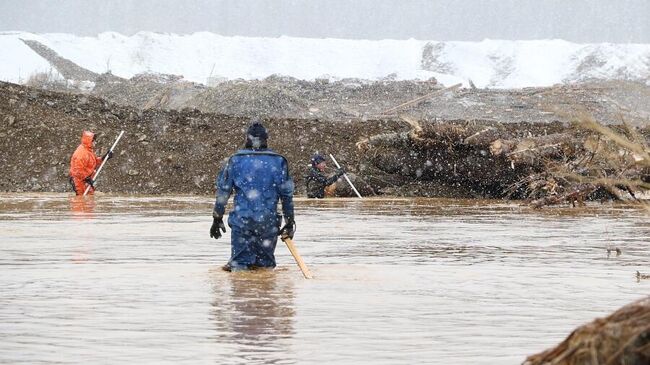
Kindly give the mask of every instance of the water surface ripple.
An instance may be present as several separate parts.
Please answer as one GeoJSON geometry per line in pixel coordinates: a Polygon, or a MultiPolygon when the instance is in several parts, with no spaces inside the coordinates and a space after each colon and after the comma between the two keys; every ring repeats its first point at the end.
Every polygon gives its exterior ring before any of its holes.
{"type": "Polygon", "coordinates": [[[636,282],[635,271],[650,272],[650,220],[643,212],[617,204],[595,205],[580,209],[560,208],[533,210],[505,202],[411,199],[297,201],[298,232],[294,240],[316,279],[304,280],[283,244],[277,250],[278,267],[275,271],[229,274],[219,270],[229,255],[229,232],[219,242],[209,238],[211,197],[120,197],[101,195],[84,201],[58,194],[2,194],[0,198],[0,363],[87,363],[286,364],[361,363],[388,364],[519,364],[529,355],[556,344],[579,325],[650,293],[650,280],[636,282]]]}

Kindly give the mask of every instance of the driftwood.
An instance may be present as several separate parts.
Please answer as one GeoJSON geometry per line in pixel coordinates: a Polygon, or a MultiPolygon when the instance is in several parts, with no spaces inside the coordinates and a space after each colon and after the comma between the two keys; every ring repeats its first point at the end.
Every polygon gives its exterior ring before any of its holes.
{"type": "Polygon", "coordinates": [[[454,90],[463,85],[459,83],[449,87],[439,90],[433,92],[423,96],[414,99],[383,111],[379,114],[386,115],[393,112],[408,106],[416,105],[426,100],[431,98],[445,93],[445,92],[454,90]]]}
{"type": "Polygon", "coordinates": [[[498,197],[503,196],[502,187],[512,185],[517,178],[508,167],[508,161],[504,158],[495,158],[488,152],[489,140],[486,136],[511,136],[510,132],[501,125],[490,126],[483,123],[460,121],[426,123],[417,123],[405,117],[411,127],[409,131],[371,136],[356,145],[364,152],[365,159],[364,163],[387,175],[398,175],[400,181],[396,185],[394,176],[390,180],[394,183],[392,187],[397,192],[396,186],[403,185],[416,186],[419,192],[422,186],[412,184],[418,181],[435,183],[436,189],[441,190],[446,186],[453,187],[456,191],[463,186],[467,196],[480,196],[498,197]]]}
{"type": "MultiPolygon", "coordinates": [[[[609,138],[573,126],[489,123],[484,121],[418,121],[408,117],[402,117],[409,125],[409,130],[405,131],[371,136],[357,144],[365,157],[361,164],[372,167],[380,180],[391,181],[393,191],[401,191],[400,186],[414,186],[419,192],[428,184],[436,191],[447,186],[466,191],[468,196],[529,199],[533,207],[567,203],[577,206],[590,199],[608,198],[624,200],[629,196],[635,197],[635,192],[647,192],[648,171],[650,167],[643,164],[645,160],[645,149],[637,147],[632,151],[622,149],[620,145],[629,141],[624,138],[609,138]]],[[[647,133],[634,135],[635,141],[643,138],[647,133]]]]}
{"type": "Polygon", "coordinates": [[[529,205],[534,208],[539,208],[546,206],[568,203],[572,205],[573,207],[585,205],[585,201],[589,195],[596,191],[598,187],[591,184],[584,184],[572,187],[569,191],[561,194],[557,194],[553,192],[539,199],[533,200],[529,205]]]}
{"type": "Polygon", "coordinates": [[[475,146],[488,147],[490,146],[492,142],[504,136],[504,130],[497,128],[493,126],[488,126],[476,132],[463,140],[463,144],[470,144],[475,146]]]}
{"type": "Polygon", "coordinates": [[[517,140],[506,140],[498,139],[490,144],[490,151],[493,155],[498,156],[505,155],[511,160],[517,163],[522,162],[534,163],[550,158],[558,159],[564,156],[571,156],[575,154],[578,148],[582,148],[583,142],[577,139],[576,135],[569,133],[558,133],[556,134],[548,135],[517,140]]]}

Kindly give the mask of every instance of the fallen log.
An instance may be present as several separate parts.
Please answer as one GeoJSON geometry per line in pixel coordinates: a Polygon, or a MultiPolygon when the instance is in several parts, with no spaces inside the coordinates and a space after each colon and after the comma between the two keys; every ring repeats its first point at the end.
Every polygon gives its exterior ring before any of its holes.
{"type": "Polygon", "coordinates": [[[476,146],[489,147],[492,142],[499,139],[503,137],[504,131],[493,126],[489,126],[477,132],[476,132],[463,140],[463,144],[470,144],[476,146]]]}
{"type": "Polygon", "coordinates": [[[524,162],[532,165],[540,162],[546,159],[559,159],[563,157],[573,157],[581,149],[584,142],[577,137],[572,133],[558,133],[549,135],[527,138],[520,140],[504,140],[500,139],[491,143],[489,148],[491,153],[496,156],[505,156],[516,163],[524,162]]]}
{"type": "Polygon", "coordinates": [[[425,100],[433,97],[439,95],[444,94],[445,92],[454,90],[463,85],[459,83],[444,89],[438,90],[423,96],[414,99],[385,110],[380,113],[382,115],[387,115],[392,112],[396,111],[407,106],[416,105],[425,100]]]}

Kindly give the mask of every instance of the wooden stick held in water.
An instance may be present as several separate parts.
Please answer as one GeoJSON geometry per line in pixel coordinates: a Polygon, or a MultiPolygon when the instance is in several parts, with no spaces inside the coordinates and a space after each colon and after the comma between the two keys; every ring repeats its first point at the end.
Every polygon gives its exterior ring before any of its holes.
{"type": "Polygon", "coordinates": [[[302,259],[297,250],[291,238],[287,236],[283,236],[280,238],[284,241],[299,267],[303,274],[306,279],[312,279],[313,277],[311,273],[302,259]]]}

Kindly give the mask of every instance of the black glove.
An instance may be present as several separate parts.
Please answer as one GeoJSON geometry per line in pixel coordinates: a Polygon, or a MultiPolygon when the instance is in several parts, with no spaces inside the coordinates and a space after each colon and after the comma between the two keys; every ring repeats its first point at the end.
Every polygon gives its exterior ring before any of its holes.
{"type": "Polygon", "coordinates": [[[105,161],[113,157],[113,152],[109,150],[102,158],[102,161],[105,161]]]}
{"type": "Polygon", "coordinates": [[[84,181],[88,184],[93,188],[94,188],[94,182],[93,180],[90,176],[84,179],[84,181]]]}
{"type": "Polygon", "coordinates": [[[212,225],[210,229],[210,237],[212,238],[219,239],[222,235],[221,231],[226,232],[226,229],[223,221],[223,217],[219,215],[218,216],[216,212],[214,213],[213,214],[213,221],[212,225]]]}
{"type": "Polygon", "coordinates": [[[288,237],[292,239],[293,239],[296,229],[296,227],[295,222],[293,217],[286,217],[285,220],[285,225],[281,228],[279,233],[281,237],[288,237]]]}
{"type": "Polygon", "coordinates": [[[340,177],[346,173],[345,169],[342,167],[337,169],[335,175],[338,177],[340,177]]]}

